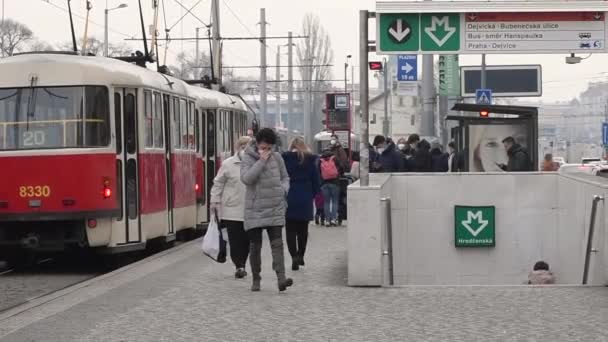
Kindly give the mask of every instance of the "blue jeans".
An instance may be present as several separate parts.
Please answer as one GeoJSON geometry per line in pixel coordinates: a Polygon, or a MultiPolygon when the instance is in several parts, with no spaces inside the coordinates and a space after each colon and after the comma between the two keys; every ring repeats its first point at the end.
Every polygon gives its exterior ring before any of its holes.
{"type": "Polygon", "coordinates": [[[321,189],[323,194],[324,200],[324,211],[326,220],[335,221],[338,219],[339,190],[338,185],[331,183],[325,183],[321,189]]]}

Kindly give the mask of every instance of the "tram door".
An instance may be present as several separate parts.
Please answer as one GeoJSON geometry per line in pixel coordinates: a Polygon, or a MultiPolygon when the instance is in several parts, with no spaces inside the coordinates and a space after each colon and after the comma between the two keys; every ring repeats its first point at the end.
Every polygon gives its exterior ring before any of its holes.
{"type": "MultiPolygon", "coordinates": [[[[206,128],[207,126],[206,139],[207,137],[206,150],[207,161],[206,168],[207,183],[206,190],[206,198],[209,199],[210,197],[210,192],[213,185],[213,181],[216,174],[216,134],[215,115],[215,111],[209,110],[207,113],[207,123],[206,128]]],[[[209,208],[209,205],[206,207],[209,208]]]]}
{"type": "Polygon", "coordinates": [[[163,95],[163,112],[164,114],[163,118],[165,130],[165,158],[166,180],[167,205],[168,215],[168,233],[173,235],[175,231],[174,224],[174,214],[173,207],[174,209],[173,186],[173,177],[171,156],[173,144],[172,140],[172,124],[173,120],[171,120],[173,107],[171,104],[171,97],[168,95],[163,95]]]}
{"type": "Polygon", "coordinates": [[[126,242],[132,243],[141,241],[141,235],[139,199],[138,158],[138,122],[137,89],[124,88],[123,91],[123,154],[123,173],[124,177],[123,192],[123,203],[126,233],[126,242]]]}

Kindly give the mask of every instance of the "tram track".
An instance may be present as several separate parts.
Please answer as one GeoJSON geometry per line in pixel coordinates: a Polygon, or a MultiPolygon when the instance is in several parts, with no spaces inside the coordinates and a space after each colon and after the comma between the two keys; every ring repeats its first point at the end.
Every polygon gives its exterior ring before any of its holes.
{"type": "MultiPolygon", "coordinates": [[[[40,298],[103,275],[156,254],[165,249],[156,249],[123,255],[119,263],[109,267],[99,256],[93,255],[51,258],[45,258],[37,260],[30,265],[17,268],[0,268],[0,314],[9,310],[40,298]]],[[[174,248],[182,244],[182,241],[176,241],[174,248]]]]}
{"type": "Polygon", "coordinates": [[[9,268],[0,272],[0,313],[1,313],[17,306],[25,304],[40,297],[59,291],[65,288],[93,278],[103,273],[96,264],[89,270],[86,265],[79,262],[73,263],[68,263],[50,258],[37,260],[33,265],[22,268],[9,268]]]}

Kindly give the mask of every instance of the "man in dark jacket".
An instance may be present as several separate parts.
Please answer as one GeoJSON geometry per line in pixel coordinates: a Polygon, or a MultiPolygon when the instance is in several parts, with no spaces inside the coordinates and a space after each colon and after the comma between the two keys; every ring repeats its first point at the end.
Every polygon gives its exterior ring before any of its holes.
{"type": "Polygon", "coordinates": [[[508,158],[508,165],[503,165],[505,164],[500,165],[501,169],[508,172],[519,172],[532,171],[532,164],[529,157],[528,151],[523,147],[519,144],[516,143],[513,137],[507,137],[502,141],[505,148],[507,152],[508,158]]]}
{"type": "Polygon", "coordinates": [[[463,153],[457,151],[455,142],[453,141],[448,144],[449,150],[449,157],[448,162],[449,168],[449,172],[463,172],[465,168],[464,165],[464,158],[463,153]]]}
{"type": "Polygon", "coordinates": [[[398,172],[403,172],[404,168],[403,164],[404,160],[400,152],[396,149],[396,145],[391,141],[387,141],[383,136],[377,135],[374,140],[374,146],[378,154],[377,158],[377,162],[380,164],[381,172],[389,173],[398,172]]]}
{"type": "Polygon", "coordinates": [[[431,147],[429,142],[423,139],[423,140],[417,143],[414,155],[415,172],[432,172],[432,158],[430,150],[431,147]]]}
{"type": "Polygon", "coordinates": [[[431,150],[432,166],[432,172],[447,172],[449,169],[449,155],[442,152],[441,146],[439,144],[435,144],[431,150]]]}

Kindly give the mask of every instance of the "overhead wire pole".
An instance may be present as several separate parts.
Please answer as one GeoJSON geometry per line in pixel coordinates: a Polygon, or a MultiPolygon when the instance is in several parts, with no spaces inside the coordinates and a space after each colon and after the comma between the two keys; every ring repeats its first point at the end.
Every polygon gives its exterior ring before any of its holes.
{"type": "Polygon", "coordinates": [[[293,114],[293,92],[294,88],[293,73],[293,43],[292,34],[291,30],[288,34],[288,94],[288,105],[286,125],[287,129],[291,129],[291,118],[293,114]]]}
{"type": "Polygon", "coordinates": [[[388,91],[389,63],[385,57],[383,60],[383,86],[384,108],[383,130],[383,134],[386,138],[389,134],[389,130],[388,107],[388,102],[389,96],[388,91]]]}
{"type": "Polygon", "coordinates": [[[212,0],[212,10],[213,20],[212,24],[213,28],[213,37],[212,35],[213,43],[213,47],[214,69],[215,67],[214,74],[218,82],[218,84],[222,84],[222,67],[221,69],[222,61],[221,41],[220,26],[220,17],[219,0],[212,0]]]}
{"type": "Polygon", "coordinates": [[[260,11],[260,65],[260,114],[261,124],[263,127],[266,125],[267,105],[267,91],[266,86],[267,76],[266,45],[266,27],[265,8],[261,8],[260,11]]]}
{"type": "MultiPolygon", "coordinates": [[[[276,95],[275,97],[276,101],[275,118],[274,123],[275,127],[280,126],[281,121],[281,83],[276,81],[275,91],[276,89],[276,95]]],[[[280,62],[281,64],[280,57],[280,51],[281,45],[277,46],[276,61],[276,74],[275,79],[280,82],[281,77],[280,62]]]]}
{"type": "Polygon", "coordinates": [[[360,185],[364,187],[369,185],[369,99],[369,76],[367,68],[369,59],[368,52],[369,45],[368,36],[368,21],[370,17],[370,12],[366,10],[361,10],[359,18],[360,34],[359,46],[360,58],[359,62],[360,76],[360,102],[361,118],[362,122],[360,126],[360,134],[361,138],[360,145],[360,185]]]}
{"type": "MultiPolygon", "coordinates": [[[[200,55],[199,36],[200,27],[197,27],[196,30],[196,35],[197,41],[196,39],[195,55],[196,65],[200,65],[200,55]]],[[[195,77],[197,80],[200,76],[201,69],[196,69],[195,72],[195,77]]]]}

